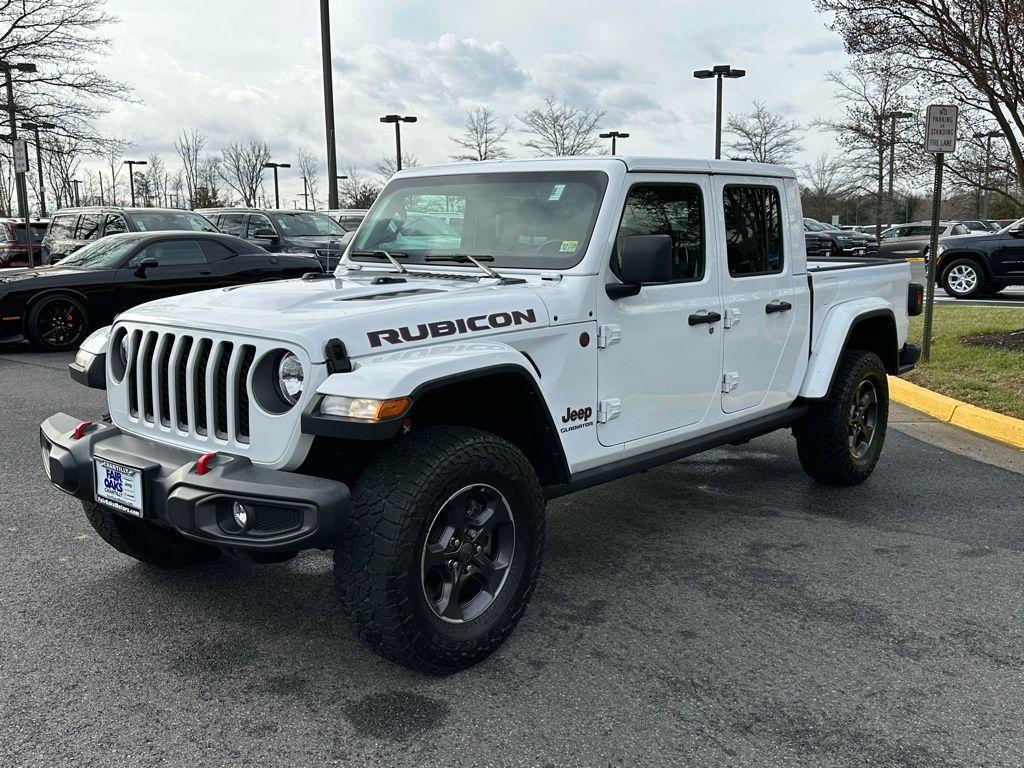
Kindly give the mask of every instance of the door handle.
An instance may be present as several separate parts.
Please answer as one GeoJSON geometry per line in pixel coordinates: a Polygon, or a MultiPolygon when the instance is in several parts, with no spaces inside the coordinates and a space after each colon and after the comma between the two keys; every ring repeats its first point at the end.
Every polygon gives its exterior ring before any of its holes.
{"type": "Polygon", "coordinates": [[[200,275],[208,275],[212,273],[212,269],[202,269],[198,271],[200,275]]]}
{"type": "Polygon", "coordinates": [[[789,302],[777,300],[769,303],[765,307],[765,313],[770,314],[788,311],[792,309],[792,306],[789,302]]]}
{"type": "Polygon", "coordinates": [[[712,324],[720,321],[721,317],[720,313],[712,311],[702,311],[700,312],[689,315],[688,322],[690,326],[693,326],[701,324],[712,324]]]}

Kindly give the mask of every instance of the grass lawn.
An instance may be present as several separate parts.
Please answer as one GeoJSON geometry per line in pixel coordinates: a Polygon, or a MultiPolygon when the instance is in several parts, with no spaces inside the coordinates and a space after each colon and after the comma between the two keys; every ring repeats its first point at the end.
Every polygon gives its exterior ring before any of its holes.
{"type": "MultiPolygon", "coordinates": [[[[1024,328],[1024,309],[1013,308],[936,306],[933,324],[933,338],[930,364],[922,362],[904,378],[927,388],[993,411],[1024,419],[1024,352],[1001,350],[965,344],[960,340],[965,335],[981,333],[1018,330],[1024,328]]],[[[924,315],[911,319],[910,340],[920,342],[923,335],[924,315]]]]}

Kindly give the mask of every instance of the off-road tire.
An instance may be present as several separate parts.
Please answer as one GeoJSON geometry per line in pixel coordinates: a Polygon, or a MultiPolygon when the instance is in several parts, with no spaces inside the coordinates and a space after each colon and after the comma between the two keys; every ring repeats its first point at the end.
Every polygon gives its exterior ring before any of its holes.
{"type": "Polygon", "coordinates": [[[947,295],[959,299],[973,299],[983,295],[986,287],[986,276],[982,267],[974,259],[964,258],[958,258],[943,267],[940,283],[947,295]],[[973,272],[975,281],[971,289],[962,289],[958,291],[954,286],[957,282],[954,278],[954,272],[957,270],[973,272]]]}
{"type": "Polygon", "coordinates": [[[116,550],[144,563],[166,569],[175,569],[198,565],[217,557],[220,553],[218,549],[185,538],[152,522],[130,518],[95,502],[83,501],[82,505],[88,520],[100,537],[116,550]]]}
{"type": "Polygon", "coordinates": [[[808,475],[822,483],[835,486],[849,486],[861,483],[870,476],[881,453],[887,428],[889,404],[887,380],[884,364],[877,354],[859,350],[848,350],[843,356],[829,395],[826,399],[812,403],[810,413],[795,426],[793,430],[802,467],[808,475]],[[856,456],[851,446],[850,432],[854,400],[863,383],[869,381],[877,395],[877,406],[873,436],[863,457],[856,456]]]}
{"type": "Polygon", "coordinates": [[[381,455],[364,471],[352,490],[352,514],[346,531],[334,552],[336,586],[344,611],[352,620],[359,635],[376,653],[412,669],[438,675],[458,671],[483,660],[506,640],[524,613],[534,589],[541,562],[545,523],[543,494],[532,466],[520,450],[500,437],[471,428],[436,426],[413,432],[381,455]],[[491,604],[476,617],[458,624],[445,623],[430,606],[424,586],[423,560],[427,536],[447,500],[475,483],[492,487],[505,497],[515,519],[515,549],[506,575],[491,604]]]}

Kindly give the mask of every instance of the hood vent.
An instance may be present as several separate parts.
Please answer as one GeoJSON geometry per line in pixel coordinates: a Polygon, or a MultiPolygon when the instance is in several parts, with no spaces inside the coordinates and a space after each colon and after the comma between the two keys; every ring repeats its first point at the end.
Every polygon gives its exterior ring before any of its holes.
{"type": "Polygon", "coordinates": [[[353,296],[349,297],[341,297],[334,300],[336,301],[378,301],[426,294],[443,293],[444,291],[438,289],[422,288],[411,288],[411,289],[353,296]]]}

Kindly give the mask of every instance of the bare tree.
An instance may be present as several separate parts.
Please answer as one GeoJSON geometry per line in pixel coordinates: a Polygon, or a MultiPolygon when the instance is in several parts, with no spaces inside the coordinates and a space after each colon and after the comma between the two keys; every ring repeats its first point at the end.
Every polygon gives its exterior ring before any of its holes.
{"type": "Polygon", "coordinates": [[[200,176],[203,153],[207,142],[207,136],[201,131],[193,129],[184,129],[179,137],[175,139],[174,146],[182,165],[182,177],[187,195],[189,207],[194,207],[194,203],[197,189],[200,184],[200,176]]]}
{"type": "MultiPolygon", "coordinates": [[[[385,182],[391,178],[397,171],[396,160],[395,156],[384,156],[376,165],[377,173],[383,178],[385,182]]],[[[402,168],[412,168],[420,165],[418,157],[410,153],[403,152],[402,157],[402,168]]]]}
{"type": "Polygon", "coordinates": [[[264,164],[270,160],[271,155],[267,144],[261,139],[252,139],[247,142],[233,142],[221,151],[221,161],[218,169],[221,179],[234,191],[241,196],[245,206],[252,207],[256,205],[264,173],[264,164]]]}
{"type": "Polygon", "coordinates": [[[300,170],[301,175],[306,179],[306,188],[309,196],[312,202],[312,209],[317,210],[317,200],[319,189],[320,167],[321,162],[319,156],[304,147],[297,152],[297,164],[300,170]]]}
{"type": "Polygon", "coordinates": [[[1002,131],[1013,159],[1018,185],[1024,186],[1024,52],[1024,8],[1018,0],[827,0],[815,0],[818,9],[834,13],[834,26],[842,35],[850,52],[869,57],[887,57],[897,50],[908,73],[925,84],[946,92],[959,102],[988,113],[1002,131]]]}
{"type": "Polygon", "coordinates": [[[367,209],[374,203],[381,190],[381,184],[375,179],[367,176],[353,166],[349,166],[346,171],[347,178],[343,180],[339,188],[340,203],[344,208],[361,209],[367,209]]]}
{"type": "Polygon", "coordinates": [[[801,168],[801,197],[805,215],[818,219],[825,219],[839,208],[856,189],[856,184],[850,179],[850,170],[842,159],[833,157],[826,151],[816,156],[812,163],[801,168]]]}
{"type": "Polygon", "coordinates": [[[72,181],[76,176],[81,164],[83,154],[82,150],[83,142],[77,139],[58,136],[51,136],[48,141],[44,165],[45,174],[51,190],[50,194],[54,209],[75,204],[75,199],[72,181]]]}
{"type": "Polygon", "coordinates": [[[165,201],[167,180],[166,167],[163,158],[155,152],[148,155],[146,169],[146,188],[147,195],[143,197],[146,206],[163,206],[165,201]]]}
{"type": "Polygon", "coordinates": [[[543,106],[528,111],[518,116],[524,130],[533,137],[522,144],[542,156],[573,156],[593,153],[600,143],[595,131],[606,112],[589,108],[574,107],[559,101],[552,97],[547,97],[543,106]]]}
{"type": "Polygon", "coordinates": [[[728,116],[725,131],[736,138],[726,146],[738,156],[760,163],[789,164],[794,154],[802,150],[801,135],[804,129],[798,122],[787,120],[782,114],[773,112],[762,102],[754,101],[751,112],[728,116]]]}
{"type": "MultiPolygon", "coordinates": [[[[835,87],[834,99],[842,108],[842,116],[837,119],[818,121],[818,125],[834,133],[846,157],[847,165],[860,189],[866,192],[873,190],[876,198],[875,213],[876,232],[880,233],[885,203],[886,158],[893,140],[890,114],[901,111],[915,113],[919,111],[913,76],[895,59],[876,58],[869,60],[857,60],[842,73],[830,72],[825,76],[835,87]]],[[[915,121],[901,121],[896,124],[895,147],[896,156],[895,171],[905,178],[916,179],[922,171],[921,126],[915,121]]]]}
{"type": "Polygon", "coordinates": [[[505,139],[511,128],[511,123],[500,123],[494,111],[487,106],[478,106],[466,115],[464,133],[460,136],[448,138],[464,151],[449,156],[454,161],[480,161],[509,158],[510,154],[505,147],[505,139]]]}
{"type": "Polygon", "coordinates": [[[109,140],[97,134],[92,121],[109,110],[110,103],[131,99],[131,87],[104,76],[94,65],[96,58],[107,52],[110,43],[104,32],[118,20],[105,11],[105,0],[3,0],[0,4],[0,60],[35,63],[39,70],[34,73],[13,72],[19,109],[23,115],[56,123],[58,136],[76,140],[82,152],[94,153],[108,146],[109,140]]]}

